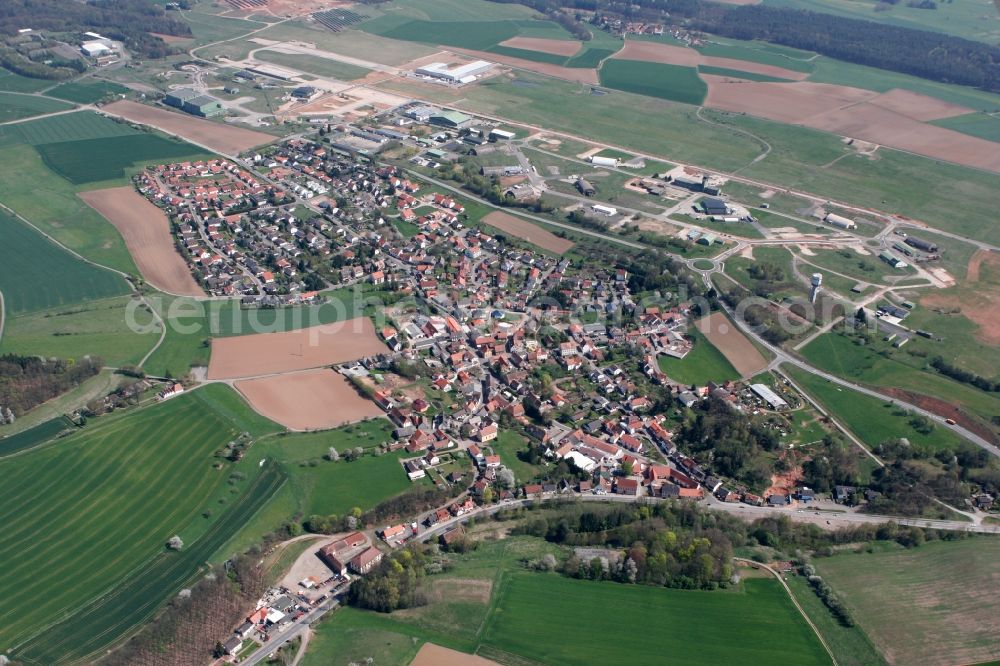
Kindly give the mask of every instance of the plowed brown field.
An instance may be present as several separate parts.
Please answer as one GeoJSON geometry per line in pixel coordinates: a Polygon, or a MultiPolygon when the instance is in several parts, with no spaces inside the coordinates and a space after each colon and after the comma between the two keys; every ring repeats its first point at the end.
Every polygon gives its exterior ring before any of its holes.
{"type": "Polygon", "coordinates": [[[561,40],[541,38],[519,37],[515,37],[499,43],[500,45],[512,48],[535,51],[556,55],[568,57],[575,55],[581,49],[581,43],[576,41],[561,40]]]}
{"type": "Polygon", "coordinates": [[[370,320],[364,316],[354,319],[287,332],[216,338],[212,339],[212,350],[208,373],[208,379],[235,379],[297,371],[341,363],[385,352],[387,348],[379,339],[370,320]]]}
{"type": "Polygon", "coordinates": [[[194,116],[152,107],[130,101],[118,101],[101,108],[108,113],[126,118],[131,121],[150,126],[183,138],[191,142],[227,155],[234,155],[259,146],[276,141],[276,138],[264,133],[205,120],[194,116]]]}
{"type": "Polygon", "coordinates": [[[758,373],[767,367],[767,361],[745,335],[730,322],[726,315],[720,312],[716,312],[704,318],[700,319],[697,323],[698,328],[706,337],[726,358],[743,377],[748,377],[758,373]]]}
{"type": "Polygon", "coordinates": [[[130,186],[121,187],[78,193],[81,199],[113,224],[122,236],[142,276],[149,283],[168,294],[199,297],[206,295],[194,279],[186,262],[177,252],[169,227],[169,222],[163,211],[151,203],[130,186]]]}
{"type": "Polygon", "coordinates": [[[558,254],[563,254],[574,246],[573,242],[558,236],[528,221],[501,211],[495,211],[483,218],[483,222],[504,232],[515,236],[542,248],[558,254]]]}
{"type": "Polygon", "coordinates": [[[383,412],[371,401],[361,396],[341,374],[326,368],[310,371],[239,381],[233,385],[248,401],[257,412],[293,430],[311,430],[332,428],[364,419],[379,416],[383,412]]]}

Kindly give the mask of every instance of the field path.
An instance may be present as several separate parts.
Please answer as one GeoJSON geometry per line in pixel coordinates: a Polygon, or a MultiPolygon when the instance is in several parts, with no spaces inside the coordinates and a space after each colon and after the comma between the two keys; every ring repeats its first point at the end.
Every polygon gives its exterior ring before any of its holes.
{"type": "Polygon", "coordinates": [[[794,605],[803,618],[813,631],[831,659],[833,666],[839,666],[835,656],[820,632],[801,606],[789,587],[778,571],[772,568],[768,565],[744,558],[734,557],[734,560],[748,564],[755,568],[761,568],[772,574],[779,582],[785,590],[794,605]]]}

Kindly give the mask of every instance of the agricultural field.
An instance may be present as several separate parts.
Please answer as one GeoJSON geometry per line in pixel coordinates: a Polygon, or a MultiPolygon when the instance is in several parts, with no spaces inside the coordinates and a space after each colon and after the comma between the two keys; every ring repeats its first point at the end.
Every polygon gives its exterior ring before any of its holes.
{"type": "MultiPolygon", "coordinates": [[[[5,486],[10,500],[2,518],[8,529],[0,555],[17,565],[8,566],[0,587],[6,599],[0,636],[0,650],[20,646],[12,655],[46,663],[56,663],[55,657],[81,657],[104,646],[141,621],[194,574],[200,563],[218,547],[211,537],[193,542],[180,555],[164,555],[164,542],[205,509],[204,502],[229,477],[230,467],[213,470],[214,452],[242,431],[258,434],[277,428],[230,400],[236,395],[225,386],[210,386],[142,410],[102,417],[74,435],[0,462],[0,475],[13,480],[5,486]],[[35,632],[68,613],[74,616],[40,635],[35,632]],[[87,603],[96,603],[91,612],[77,613],[87,603]],[[115,594],[96,601],[114,585],[115,594]],[[45,524],[44,539],[36,530],[45,524]]],[[[210,529],[226,534],[235,527],[228,514],[221,514],[210,529]]]]}
{"type": "Polygon", "coordinates": [[[933,121],[933,124],[991,141],[1000,142],[1000,116],[983,113],[975,113],[933,121]]]}
{"type": "Polygon", "coordinates": [[[23,222],[0,210],[0,235],[4,240],[5,258],[0,267],[0,291],[3,295],[5,312],[9,316],[100,299],[129,293],[129,286],[124,279],[111,271],[85,263],[56,245],[23,222]]]}
{"type": "Polygon", "coordinates": [[[573,248],[573,242],[564,238],[559,237],[534,223],[511,214],[500,211],[495,211],[484,217],[481,223],[495,228],[501,232],[512,235],[542,249],[557,255],[561,255],[573,248]]]}
{"type": "Polygon", "coordinates": [[[134,135],[42,144],[36,147],[46,165],[55,173],[65,178],[75,185],[81,185],[99,182],[121,180],[131,171],[145,164],[203,159],[212,157],[211,153],[190,144],[150,134],[136,134],[134,135]]]}
{"type": "Polygon", "coordinates": [[[93,104],[101,101],[113,95],[121,95],[127,93],[129,89],[117,83],[92,78],[90,79],[61,84],[50,90],[46,94],[52,97],[82,104],[93,104]]]}
{"type": "Polygon", "coordinates": [[[696,49],[702,56],[716,58],[725,58],[754,63],[806,73],[812,72],[814,68],[814,61],[820,58],[814,53],[793,48],[759,41],[744,41],[717,37],[713,36],[711,40],[696,49]]]}
{"type": "Polygon", "coordinates": [[[765,82],[787,82],[792,80],[783,78],[736,69],[706,65],[699,65],[697,69],[697,73],[752,81],[765,82]]]}
{"type": "Polygon", "coordinates": [[[870,448],[888,440],[904,437],[916,446],[932,450],[944,447],[960,447],[963,441],[956,435],[943,427],[936,427],[928,434],[918,432],[909,422],[908,414],[888,402],[857,393],[849,389],[840,387],[812,374],[793,368],[785,368],[786,372],[796,384],[832,414],[870,448]]]}
{"type": "Polygon", "coordinates": [[[56,143],[91,139],[138,135],[142,133],[125,122],[119,122],[90,111],[80,111],[0,128],[0,135],[6,135],[34,146],[50,143],[56,143]]]}
{"type": "MultiPolygon", "coordinates": [[[[43,97],[7,92],[0,92],[0,123],[44,114],[72,109],[73,105],[43,97]]],[[[4,81],[0,77],[0,82],[4,81]]]]}
{"type": "Polygon", "coordinates": [[[767,360],[756,347],[732,322],[723,312],[716,312],[704,318],[697,321],[695,325],[699,330],[714,347],[719,350],[742,377],[750,377],[762,371],[767,365],[767,360]]]}
{"type": "Polygon", "coordinates": [[[699,76],[697,68],[655,63],[613,59],[605,62],[600,71],[600,80],[602,85],[632,93],[695,105],[701,105],[709,89],[699,76]]]}
{"type": "Polygon", "coordinates": [[[385,615],[348,608],[337,612],[319,625],[303,664],[345,664],[376,656],[384,663],[404,663],[424,641],[507,663],[548,664],[617,663],[628,660],[640,663],[651,654],[668,654],[687,664],[729,663],[766,664],[785,658],[801,664],[830,663],[825,652],[777,582],[769,579],[746,580],[738,590],[703,592],[574,580],[555,574],[528,573],[522,569],[521,561],[540,558],[544,553],[559,553],[558,548],[539,539],[517,537],[482,542],[477,550],[454,558],[454,567],[444,574],[427,578],[429,605],[385,615]],[[770,639],[780,634],[780,646],[770,639]]]}
{"type": "Polygon", "coordinates": [[[151,315],[141,306],[132,305],[134,320],[141,328],[133,330],[127,325],[132,296],[118,296],[36,311],[9,317],[5,323],[3,337],[0,341],[0,354],[13,353],[75,359],[88,355],[101,357],[106,364],[112,367],[138,363],[159,339],[160,329],[154,325],[151,315]]]}
{"type": "Polygon", "coordinates": [[[717,348],[710,343],[698,326],[690,326],[686,334],[694,340],[694,346],[684,359],[678,359],[661,354],[658,359],[660,369],[672,379],[683,384],[692,384],[703,385],[709,381],[720,382],[738,379],[740,374],[717,348]]]}
{"type": "Polygon", "coordinates": [[[0,91],[4,91],[26,93],[38,92],[53,85],[54,81],[26,77],[16,74],[5,69],[0,68],[0,91]]]}
{"type": "Polygon", "coordinates": [[[34,448],[54,438],[61,433],[74,427],[66,418],[58,417],[49,420],[16,434],[0,438],[0,458],[2,458],[34,448]]]}
{"type": "Polygon", "coordinates": [[[847,553],[815,560],[816,569],[841,597],[872,641],[891,663],[947,664],[993,662],[1000,659],[1000,646],[995,639],[998,626],[995,589],[1000,559],[1000,541],[994,538],[971,538],[950,542],[929,542],[917,548],[857,554],[847,553]]]}

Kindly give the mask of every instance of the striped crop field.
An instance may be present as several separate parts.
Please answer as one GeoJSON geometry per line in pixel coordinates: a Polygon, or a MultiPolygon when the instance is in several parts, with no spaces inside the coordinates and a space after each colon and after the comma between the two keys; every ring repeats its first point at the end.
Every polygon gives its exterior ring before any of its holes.
{"type": "Polygon", "coordinates": [[[147,617],[196,573],[199,567],[274,491],[268,468],[254,479],[235,483],[238,493],[222,507],[211,502],[229,478],[233,468],[227,463],[217,470],[214,453],[245,430],[261,432],[269,425],[250,412],[231,389],[216,384],[125,415],[101,417],[80,432],[0,461],[0,480],[6,492],[0,519],[5,528],[0,550],[5,571],[0,580],[0,652],[25,662],[51,664],[80,659],[115,642],[147,617]],[[165,541],[199,521],[212,523],[178,553],[165,553],[165,541]],[[211,503],[215,509],[214,520],[199,516],[211,503]]]}

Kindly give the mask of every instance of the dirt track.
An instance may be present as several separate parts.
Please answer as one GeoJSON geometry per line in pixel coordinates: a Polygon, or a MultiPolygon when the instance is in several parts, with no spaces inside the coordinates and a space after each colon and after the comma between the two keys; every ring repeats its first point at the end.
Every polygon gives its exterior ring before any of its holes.
{"type": "Polygon", "coordinates": [[[178,113],[148,106],[130,101],[118,101],[101,108],[109,113],[121,116],[131,121],[151,126],[227,155],[234,155],[256,147],[276,141],[276,137],[263,133],[210,121],[186,114],[178,113]]]}
{"type": "Polygon", "coordinates": [[[364,316],[350,320],[307,328],[296,331],[217,338],[212,339],[212,350],[208,373],[208,379],[236,379],[304,370],[346,362],[387,351],[387,347],[378,339],[371,321],[364,316]]]}
{"type": "Polygon", "coordinates": [[[573,247],[573,242],[558,236],[530,222],[501,211],[494,211],[482,219],[484,223],[544,249],[561,255],[573,247]]]}
{"type": "Polygon", "coordinates": [[[257,412],[293,430],[306,430],[327,429],[381,415],[381,410],[371,401],[361,396],[341,374],[326,368],[304,372],[235,382],[234,386],[248,401],[257,412]]]}
{"type": "Polygon", "coordinates": [[[568,57],[572,56],[579,52],[582,43],[575,41],[540,38],[520,37],[515,37],[500,43],[500,46],[519,49],[535,51],[556,55],[568,57]]]}
{"type": "Polygon", "coordinates": [[[130,186],[121,187],[78,193],[82,200],[111,222],[123,237],[126,245],[144,279],[154,286],[170,294],[198,297],[206,296],[194,279],[186,262],[177,252],[169,227],[169,222],[165,214],[130,186]]]}
{"type": "Polygon", "coordinates": [[[699,320],[696,324],[698,328],[708,339],[726,358],[743,377],[752,376],[767,367],[767,361],[745,335],[729,322],[728,318],[722,312],[717,312],[699,320]]]}

